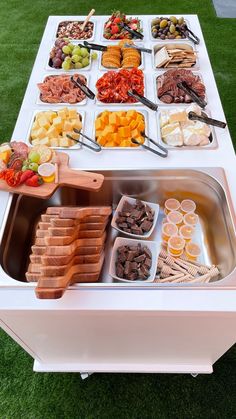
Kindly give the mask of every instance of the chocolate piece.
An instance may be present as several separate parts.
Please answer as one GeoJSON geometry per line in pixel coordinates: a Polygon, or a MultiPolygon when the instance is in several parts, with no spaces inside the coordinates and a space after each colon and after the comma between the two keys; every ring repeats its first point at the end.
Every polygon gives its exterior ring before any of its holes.
{"type": "Polygon", "coordinates": [[[144,254],[142,255],[140,255],[134,258],[134,261],[140,263],[145,261],[146,257],[144,254]]]}
{"type": "Polygon", "coordinates": [[[143,231],[141,227],[139,227],[133,226],[132,228],[131,226],[131,231],[133,234],[142,235],[143,233],[143,231]]]}
{"type": "Polygon", "coordinates": [[[147,219],[143,221],[140,227],[144,232],[146,232],[150,231],[151,228],[153,224],[150,220],[149,222],[147,219]]]}
{"type": "Polygon", "coordinates": [[[137,199],[133,205],[126,201],[124,203],[121,211],[118,212],[118,216],[116,220],[117,226],[123,231],[139,235],[143,235],[147,233],[152,227],[154,220],[154,212],[149,205],[145,204],[141,201],[137,199]]]}
{"type": "Polygon", "coordinates": [[[135,279],[143,280],[148,278],[150,274],[150,270],[152,263],[152,257],[151,253],[147,247],[148,246],[142,246],[140,242],[136,245],[126,246],[121,246],[117,249],[116,272],[117,276],[121,278],[132,280],[137,280],[135,279]]]}
{"type": "Polygon", "coordinates": [[[146,256],[151,259],[152,257],[151,251],[150,251],[148,247],[144,246],[143,250],[146,256]]]}
{"type": "Polygon", "coordinates": [[[116,270],[116,275],[121,278],[123,278],[124,274],[124,269],[121,263],[117,263],[116,270]]]}
{"type": "Polygon", "coordinates": [[[146,259],[144,263],[144,266],[149,269],[151,268],[152,263],[151,259],[147,258],[146,259]]]}

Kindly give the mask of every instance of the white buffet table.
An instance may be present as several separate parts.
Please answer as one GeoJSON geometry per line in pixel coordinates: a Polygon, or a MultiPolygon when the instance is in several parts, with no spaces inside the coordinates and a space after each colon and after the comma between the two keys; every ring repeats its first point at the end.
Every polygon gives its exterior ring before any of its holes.
{"type": "MultiPolygon", "coordinates": [[[[104,288],[84,284],[75,288],[70,288],[60,300],[37,300],[34,293],[34,285],[16,281],[9,277],[0,267],[0,326],[34,358],[34,371],[121,372],[168,372],[211,373],[214,362],[236,342],[235,324],[236,318],[236,286],[206,289],[202,288],[190,290],[184,289],[131,289],[126,287],[114,288],[108,285],[104,288]]],[[[216,149],[186,150],[178,149],[170,151],[167,159],[161,159],[146,151],[105,150],[99,155],[86,150],[69,150],[71,167],[88,170],[139,170],[169,168],[188,168],[221,167],[225,170],[225,174],[235,210],[236,206],[236,169],[234,152],[228,128],[224,130],[216,128],[217,145],[216,149]]],[[[78,19],[78,16],[51,16],[48,21],[14,131],[13,138],[17,140],[27,139],[30,124],[34,110],[43,109],[43,105],[37,105],[38,91],[36,85],[46,74],[48,55],[53,43],[57,24],[63,20],[78,19]]],[[[191,28],[202,40],[197,48],[201,73],[206,87],[209,108],[213,117],[221,120],[225,119],[197,15],[187,15],[191,28]]],[[[159,73],[153,69],[151,57],[146,54],[144,70],[147,87],[147,97],[155,102],[154,83],[154,76],[159,73]]],[[[77,108],[86,112],[85,134],[92,136],[95,110],[104,109],[91,100],[87,104],[77,108]]],[[[0,219],[2,236],[10,204],[10,195],[0,191],[0,219]]],[[[144,46],[150,47],[159,41],[151,39],[148,25],[154,16],[141,16],[144,24],[144,46]]],[[[96,23],[96,34],[94,42],[102,44],[102,31],[106,16],[92,18],[96,23]]],[[[148,109],[150,136],[157,139],[157,114],[148,109]]],[[[89,72],[90,86],[93,91],[98,75],[98,61],[94,61],[89,72]]],[[[236,220],[233,212],[234,225],[236,220]]]]}

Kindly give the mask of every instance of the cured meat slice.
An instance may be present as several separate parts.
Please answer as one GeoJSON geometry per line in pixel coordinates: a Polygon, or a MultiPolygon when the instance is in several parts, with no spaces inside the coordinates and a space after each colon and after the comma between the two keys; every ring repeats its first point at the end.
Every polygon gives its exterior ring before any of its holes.
{"type": "Polygon", "coordinates": [[[157,78],[157,88],[158,96],[161,101],[165,103],[189,103],[193,100],[181,89],[176,85],[180,82],[185,81],[198,95],[200,97],[204,99],[205,97],[205,87],[198,75],[193,74],[191,70],[179,69],[172,69],[167,71],[163,74],[157,78]]]}
{"type": "Polygon", "coordinates": [[[96,83],[96,87],[98,91],[97,98],[101,101],[107,103],[133,103],[137,100],[128,95],[128,90],[135,90],[139,95],[144,95],[144,76],[142,71],[136,68],[130,70],[126,69],[122,69],[118,72],[114,71],[109,71],[102,76],[96,83]]]}
{"type": "MultiPolygon", "coordinates": [[[[80,88],[73,83],[70,78],[72,76],[65,74],[60,75],[52,75],[48,76],[44,79],[43,83],[38,83],[38,87],[40,91],[40,97],[41,101],[48,103],[68,103],[72,104],[74,103],[78,103],[85,99],[85,95],[80,88]]],[[[74,74],[72,78],[77,81],[78,77],[85,85],[87,83],[87,79],[82,75],[78,74],[74,74]]]]}

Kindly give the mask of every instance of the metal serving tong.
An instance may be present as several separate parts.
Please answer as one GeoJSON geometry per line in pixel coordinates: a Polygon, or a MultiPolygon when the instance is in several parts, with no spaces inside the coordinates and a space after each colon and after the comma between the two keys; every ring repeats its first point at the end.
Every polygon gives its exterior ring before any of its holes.
{"type": "Polygon", "coordinates": [[[120,26],[130,33],[133,37],[141,39],[143,39],[144,35],[139,32],[135,30],[133,30],[130,28],[129,27],[129,26],[124,23],[123,23],[121,24],[120,25],[120,26]]]}
{"type": "Polygon", "coordinates": [[[77,80],[74,80],[73,76],[72,75],[70,79],[74,84],[75,86],[80,88],[89,99],[93,99],[95,98],[95,94],[88,88],[88,86],[83,83],[79,78],[78,76],[77,80]]]}
{"type": "Polygon", "coordinates": [[[207,103],[204,99],[200,98],[196,92],[184,81],[182,82],[177,83],[177,86],[181,89],[188,95],[191,97],[194,102],[198,104],[201,108],[206,108],[204,107],[208,104],[207,103]]]}
{"type": "Polygon", "coordinates": [[[148,49],[148,48],[141,47],[134,45],[126,43],[124,45],[125,48],[130,48],[135,49],[141,52],[143,52],[152,53],[152,49],[148,49]]]}
{"type": "Polygon", "coordinates": [[[82,43],[82,46],[88,49],[90,49],[100,51],[105,51],[107,50],[107,46],[91,43],[87,41],[84,41],[84,46],[82,43]]]}
{"type": "Polygon", "coordinates": [[[154,103],[145,97],[141,95],[140,95],[134,90],[132,91],[130,90],[127,92],[129,96],[134,98],[149,108],[154,111],[157,111],[158,107],[158,105],[154,103]]]}
{"type": "Polygon", "coordinates": [[[68,134],[66,134],[67,137],[72,140],[77,142],[83,146],[84,146],[92,150],[92,151],[99,152],[102,150],[101,146],[97,142],[93,140],[89,137],[84,134],[79,130],[75,128],[74,127],[74,132],[75,132],[79,134],[86,139],[91,142],[94,146],[92,146],[78,139],[76,139],[70,135],[68,134]]]}
{"type": "Polygon", "coordinates": [[[168,155],[168,150],[164,147],[159,144],[153,140],[144,133],[142,133],[142,136],[149,140],[150,142],[162,151],[162,152],[155,150],[152,148],[144,144],[140,143],[137,139],[131,138],[131,141],[136,144],[153,153],[158,155],[159,156],[163,158],[166,158],[168,155]]]}
{"type": "Polygon", "coordinates": [[[195,113],[196,112],[190,111],[188,114],[188,118],[191,120],[195,120],[203,122],[209,125],[215,126],[221,128],[225,128],[227,124],[225,122],[210,118],[206,116],[202,115],[200,116],[195,113]]]}
{"type": "Polygon", "coordinates": [[[198,45],[200,43],[200,39],[189,29],[186,23],[182,26],[184,26],[185,31],[181,28],[179,27],[180,32],[184,34],[187,38],[195,44],[198,45]],[[188,33],[184,32],[187,31],[188,33]]]}

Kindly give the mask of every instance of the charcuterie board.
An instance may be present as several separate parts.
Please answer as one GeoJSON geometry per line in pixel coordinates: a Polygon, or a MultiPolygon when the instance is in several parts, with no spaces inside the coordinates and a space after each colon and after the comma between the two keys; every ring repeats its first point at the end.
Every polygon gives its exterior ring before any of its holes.
{"type": "Polygon", "coordinates": [[[45,183],[37,187],[33,187],[25,185],[25,184],[15,187],[8,186],[8,185],[4,180],[0,180],[0,190],[13,193],[20,194],[37,197],[44,199],[48,198],[55,192],[58,187],[67,186],[75,188],[88,190],[91,191],[98,191],[101,187],[104,179],[103,175],[95,173],[78,170],[71,169],[68,167],[69,161],[69,156],[65,153],[61,152],[57,152],[56,155],[57,159],[58,171],[58,182],[45,183]]]}

